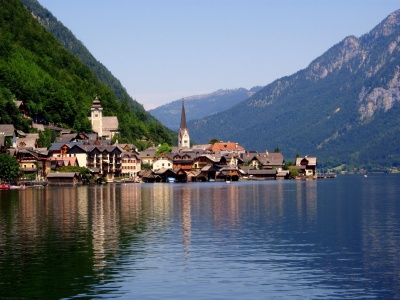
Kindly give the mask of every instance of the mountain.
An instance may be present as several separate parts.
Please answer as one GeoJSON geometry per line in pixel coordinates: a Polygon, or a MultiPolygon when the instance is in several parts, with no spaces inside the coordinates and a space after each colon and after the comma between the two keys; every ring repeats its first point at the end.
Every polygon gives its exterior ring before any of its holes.
{"type": "Polygon", "coordinates": [[[400,146],[398,139],[400,131],[400,9],[390,15],[372,30],[359,38],[349,36],[316,59],[306,68],[290,76],[281,78],[266,86],[248,99],[223,112],[199,120],[188,122],[188,126],[192,140],[203,144],[212,138],[235,141],[249,149],[261,151],[271,150],[279,147],[286,157],[293,157],[297,152],[303,155],[317,155],[321,166],[333,166],[342,164],[372,166],[398,166],[400,162],[400,146]]]}
{"type": "MultiPolygon", "coordinates": [[[[187,121],[201,118],[223,111],[248,98],[262,88],[260,87],[254,87],[249,90],[243,88],[222,90],[221,89],[212,93],[187,97],[184,98],[185,104],[186,117],[187,121]]],[[[173,130],[179,130],[182,105],[182,99],[174,101],[151,110],[149,110],[149,113],[159,120],[163,124],[167,127],[173,130]]]]}
{"type": "Polygon", "coordinates": [[[78,131],[90,130],[90,123],[87,119],[93,99],[97,95],[101,100],[105,115],[114,115],[118,116],[120,126],[121,140],[135,143],[141,148],[153,143],[172,142],[171,134],[162,124],[149,114],[139,105],[134,105],[126,95],[118,98],[117,93],[104,82],[86,65],[62,46],[53,35],[41,26],[35,17],[25,9],[20,0],[0,1],[0,122],[5,123],[11,121],[22,129],[27,130],[27,123],[15,114],[15,109],[10,107],[12,100],[23,100],[30,115],[37,119],[58,124],[72,128],[78,131]],[[13,114],[7,115],[11,108],[13,114]]]}

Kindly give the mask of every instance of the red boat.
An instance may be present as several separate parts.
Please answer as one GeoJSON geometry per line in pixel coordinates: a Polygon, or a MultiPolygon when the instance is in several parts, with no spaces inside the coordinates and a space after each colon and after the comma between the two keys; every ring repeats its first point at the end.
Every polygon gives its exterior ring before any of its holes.
{"type": "Polygon", "coordinates": [[[10,185],[8,184],[0,184],[0,190],[9,190],[10,189],[10,185]]]}

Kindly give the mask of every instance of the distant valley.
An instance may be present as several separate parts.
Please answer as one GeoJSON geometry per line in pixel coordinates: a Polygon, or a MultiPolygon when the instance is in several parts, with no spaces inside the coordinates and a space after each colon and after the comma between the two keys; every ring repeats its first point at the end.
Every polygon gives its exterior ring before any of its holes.
{"type": "Polygon", "coordinates": [[[151,110],[149,110],[149,113],[160,121],[165,126],[173,130],[179,130],[182,104],[182,100],[184,100],[185,104],[186,117],[187,121],[203,118],[226,110],[240,102],[243,101],[262,89],[262,87],[254,87],[249,90],[244,88],[219,90],[209,94],[199,95],[187,97],[174,101],[151,110]]]}

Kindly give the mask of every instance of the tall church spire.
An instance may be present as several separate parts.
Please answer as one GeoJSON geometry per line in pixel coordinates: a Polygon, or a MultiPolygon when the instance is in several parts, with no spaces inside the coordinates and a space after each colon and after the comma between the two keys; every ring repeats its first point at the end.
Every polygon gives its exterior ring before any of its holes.
{"type": "Polygon", "coordinates": [[[181,148],[186,147],[190,148],[190,139],[189,132],[187,128],[185,111],[184,102],[183,98],[182,101],[182,106],[181,121],[180,128],[178,136],[178,147],[181,148]]]}
{"type": "Polygon", "coordinates": [[[182,107],[181,118],[180,129],[184,129],[185,128],[187,129],[186,119],[185,112],[184,104],[184,100],[182,100],[182,107]]]}

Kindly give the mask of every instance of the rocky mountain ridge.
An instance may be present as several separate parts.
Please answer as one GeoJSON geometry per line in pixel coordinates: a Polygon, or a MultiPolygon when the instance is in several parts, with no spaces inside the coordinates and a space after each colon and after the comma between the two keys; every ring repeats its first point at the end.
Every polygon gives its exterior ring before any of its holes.
{"type": "Polygon", "coordinates": [[[396,138],[395,133],[400,132],[400,126],[396,120],[399,103],[400,33],[400,10],[391,14],[368,33],[359,38],[352,36],[347,37],[310,63],[308,67],[292,75],[281,78],[266,86],[248,99],[225,111],[203,119],[189,122],[188,126],[194,140],[201,143],[213,138],[224,140],[234,140],[250,149],[261,151],[278,147],[284,151],[286,156],[293,156],[295,152],[319,155],[322,161],[332,161],[331,165],[338,162],[373,164],[375,156],[379,158],[379,164],[393,164],[399,161],[399,147],[395,146],[385,147],[378,145],[377,141],[385,141],[396,138]],[[368,135],[373,133],[377,139],[373,140],[368,135]],[[387,131],[389,125],[393,126],[387,131]]]}

